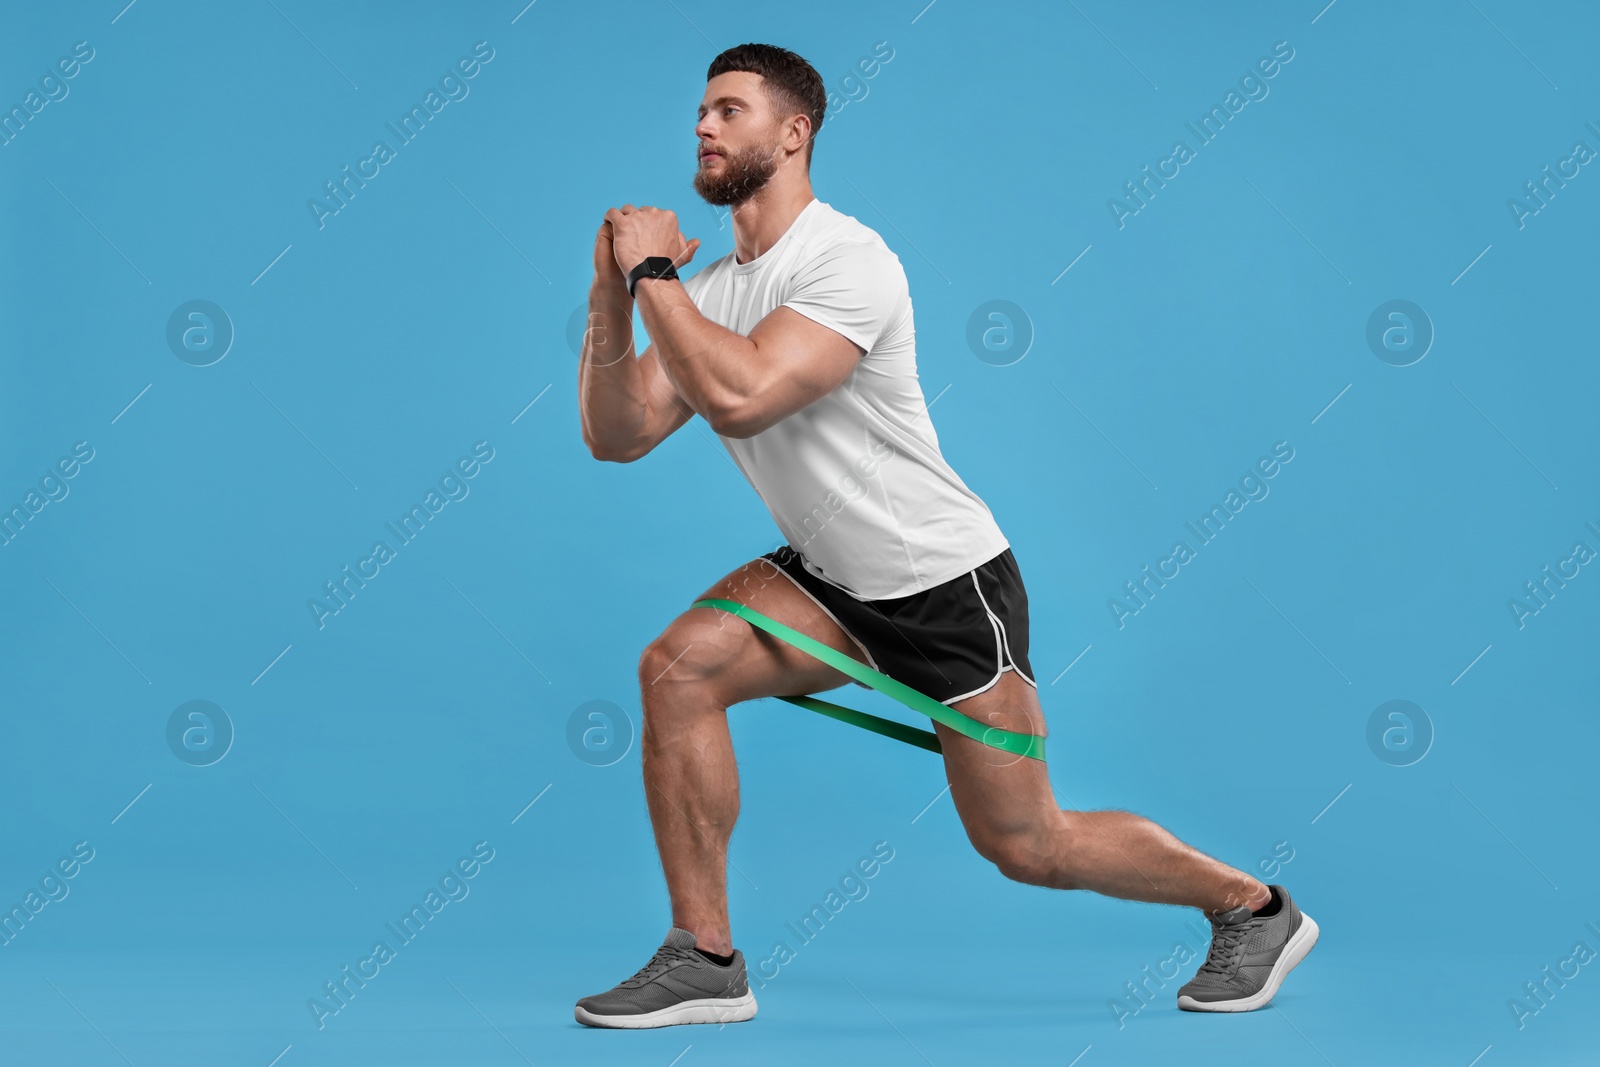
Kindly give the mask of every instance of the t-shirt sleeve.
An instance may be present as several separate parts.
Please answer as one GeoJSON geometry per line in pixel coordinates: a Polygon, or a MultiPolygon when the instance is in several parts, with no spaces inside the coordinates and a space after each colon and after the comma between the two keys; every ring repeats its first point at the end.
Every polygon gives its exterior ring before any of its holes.
{"type": "Polygon", "coordinates": [[[900,312],[909,288],[899,259],[884,246],[867,242],[842,242],[831,247],[802,267],[793,281],[789,297],[781,304],[831,329],[870,352],[900,312]]]}

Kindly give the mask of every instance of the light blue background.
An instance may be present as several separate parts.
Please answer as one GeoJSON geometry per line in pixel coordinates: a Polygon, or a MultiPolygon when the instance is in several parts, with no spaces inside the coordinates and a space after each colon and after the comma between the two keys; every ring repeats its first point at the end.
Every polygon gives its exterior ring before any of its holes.
{"type": "Polygon", "coordinates": [[[5,661],[0,901],[10,905],[81,839],[96,855],[0,954],[0,1034],[9,1062],[67,1064],[654,1064],[1262,1063],[1594,1063],[1600,974],[1585,966],[1520,1030],[1507,1003],[1600,927],[1594,657],[1600,581],[1587,566],[1520,630],[1506,602],[1600,523],[1592,309],[1600,179],[1589,165],[1520,229],[1506,202],[1600,123],[1594,11],[1579,3],[1277,4],[730,4],[341,4],[97,0],[9,8],[0,40],[0,102],[15,104],[81,39],[96,55],[0,154],[4,380],[0,499],[8,509],[81,439],[96,455],[0,554],[5,661]],[[823,125],[812,171],[818,197],[879,231],[904,264],[917,310],[921,376],[947,458],[999,518],[1032,594],[1033,651],[1063,804],[1139,810],[1207,852],[1250,870],[1282,841],[1295,853],[1280,875],[1324,932],[1270,1009],[1239,1017],[1180,1014],[1171,999],[1193,964],[1120,1028],[1108,1002],[1193,934],[1195,913],[1010,884],[966,844],[935,757],[766,700],[732,711],[744,796],[730,873],[735,939],[755,963],[879,840],[896,856],[763,990],[753,1024],[628,1033],[578,1028],[570,1006],[642,965],[670,921],[632,748],[611,767],[587,764],[567,745],[567,719],[587,700],[612,700],[637,724],[636,660],[645,643],[714,579],[779,542],[771,520],[700,419],[632,466],[597,464],[580,443],[568,322],[586,295],[593,235],[605,209],[629,201],[676,209],[704,264],[731,249],[731,228],[691,192],[694,113],[715,52],[750,39],[795,48],[850,102],[823,125]],[[480,440],[495,450],[469,489],[320,630],[305,605],[480,440]],[[305,1004],[480,840],[496,858],[320,1032],[305,1004]],[[481,39],[495,58],[323,229],[305,205],[481,39]],[[1281,440],[1295,459],[1121,630],[1106,604],[1281,440]],[[1295,57],[1122,229],[1106,205],[1281,40],[1295,57]],[[172,710],[198,698],[224,707],[237,735],[220,763],[186,766],[165,741],[172,710]],[[221,362],[191,367],[167,348],[167,318],[195,298],[223,306],[237,335],[221,362]],[[1396,368],[1366,345],[1368,315],[1392,298],[1420,304],[1437,334],[1421,362],[1396,368]],[[1373,709],[1398,698],[1421,706],[1436,736],[1420,763],[1392,767],[1365,740],[1373,709]],[[997,298],[1021,306],[1034,339],[1021,362],[995,367],[967,347],[968,317],[997,298]],[[895,53],[862,88],[843,79],[881,40],[895,53]]]}

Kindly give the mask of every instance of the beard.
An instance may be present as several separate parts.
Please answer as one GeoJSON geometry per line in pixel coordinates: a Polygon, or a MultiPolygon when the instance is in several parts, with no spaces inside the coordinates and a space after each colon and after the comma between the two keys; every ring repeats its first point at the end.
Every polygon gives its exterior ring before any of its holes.
{"type": "Polygon", "coordinates": [[[702,164],[698,168],[693,180],[694,189],[708,204],[724,206],[741,204],[758,193],[777,172],[778,166],[776,145],[758,145],[721,157],[722,165],[719,172],[714,173],[702,164]]]}

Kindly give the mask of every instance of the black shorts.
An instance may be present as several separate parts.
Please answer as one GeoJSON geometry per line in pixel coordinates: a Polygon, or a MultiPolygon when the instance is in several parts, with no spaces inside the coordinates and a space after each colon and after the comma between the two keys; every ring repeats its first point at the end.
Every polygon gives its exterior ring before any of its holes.
{"type": "Polygon", "coordinates": [[[852,638],[871,667],[947,705],[994,687],[1004,672],[1012,669],[1029,684],[1036,687],[1028,657],[1028,602],[1020,573],[1010,547],[975,569],[929,589],[905,597],[863,601],[806,571],[796,550],[786,545],[761,557],[772,561],[852,638]]]}

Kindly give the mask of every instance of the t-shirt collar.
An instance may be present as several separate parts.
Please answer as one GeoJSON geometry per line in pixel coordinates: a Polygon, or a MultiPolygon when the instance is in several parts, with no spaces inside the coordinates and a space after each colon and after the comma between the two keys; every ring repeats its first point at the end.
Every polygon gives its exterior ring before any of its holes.
{"type": "Polygon", "coordinates": [[[774,257],[776,252],[796,233],[802,222],[822,202],[814,196],[795,218],[790,225],[774,244],[762,253],[747,263],[740,264],[735,257],[730,260],[732,268],[736,273],[749,273],[759,268],[774,257]]]}

